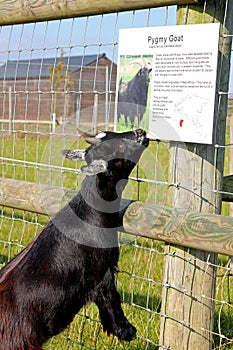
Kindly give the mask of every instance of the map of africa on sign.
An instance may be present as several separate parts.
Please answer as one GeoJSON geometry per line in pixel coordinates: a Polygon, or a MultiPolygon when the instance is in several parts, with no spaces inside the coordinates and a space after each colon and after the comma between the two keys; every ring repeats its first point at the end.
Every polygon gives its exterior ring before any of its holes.
{"type": "MultiPolygon", "coordinates": [[[[141,59],[150,63],[151,68],[146,110],[140,122],[142,127],[146,128],[151,137],[163,140],[167,140],[211,144],[213,140],[213,125],[216,90],[217,60],[218,55],[219,23],[212,24],[183,25],[175,26],[122,29],[119,36],[118,71],[117,87],[121,80],[128,80],[123,75],[124,71],[131,72],[133,65],[138,71],[138,66],[131,64],[141,59]],[[126,69],[123,65],[131,59],[126,69]]],[[[126,129],[130,129],[130,125],[125,125],[126,129]]]]}

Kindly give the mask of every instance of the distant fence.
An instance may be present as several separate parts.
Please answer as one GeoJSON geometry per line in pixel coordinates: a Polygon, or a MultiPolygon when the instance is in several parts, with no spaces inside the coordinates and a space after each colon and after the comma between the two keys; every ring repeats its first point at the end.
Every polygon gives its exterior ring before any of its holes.
{"type": "MultiPolygon", "coordinates": [[[[182,144],[152,141],[137,169],[131,176],[124,196],[134,203],[122,202],[122,206],[126,209],[123,216],[125,232],[119,234],[121,255],[117,277],[118,289],[121,295],[125,312],[137,328],[137,339],[128,345],[117,343],[115,338],[108,338],[103,334],[96,308],[92,305],[88,306],[79,313],[68,329],[47,344],[46,349],[183,349],[188,350],[233,349],[233,272],[232,259],[233,253],[232,218],[226,216],[230,209],[223,201],[232,202],[232,178],[229,167],[230,151],[233,147],[229,137],[229,127],[226,123],[230,57],[233,25],[233,5],[231,1],[178,1],[161,0],[156,3],[148,0],[126,1],[65,1],[46,4],[42,1],[24,3],[23,8],[19,0],[0,1],[0,43],[0,62],[27,60],[29,65],[35,58],[60,57],[61,50],[66,51],[67,57],[80,56],[84,60],[86,56],[94,54],[97,58],[105,52],[110,61],[108,73],[108,84],[104,83],[104,90],[100,90],[96,83],[99,61],[94,64],[94,74],[90,81],[90,92],[94,97],[87,113],[81,118],[81,104],[79,99],[74,119],[67,116],[59,126],[53,118],[52,128],[44,125],[41,113],[43,102],[40,89],[41,75],[35,81],[35,85],[32,91],[26,74],[21,88],[25,98],[24,118],[17,126],[17,76],[12,81],[15,103],[10,105],[6,97],[6,75],[0,86],[0,97],[5,104],[0,121],[0,173],[0,266],[4,264],[24,247],[41,229],[51,215],[79,189],[82,178],[78,164],[71,167],[61,156],[61,149],[69,147],[80,148],[85,146],[76,127],[94,130],[112,127],[110,104],[114,104],[115,63],[117,57],[118,29],[123,27],[152,26],[175,24],[175,10],[172,5],[177,5],[177,24],[206,23],[219,21],[221,25],[219,49],[218,76],[214,125],[215,141],[213,145],[182,144]],[[36,92],[37,96],[35,123],[30,124],[29,97],[36,92]],[[104,117],[99,118],[96,107],[98,98],[104,95],[104,117]],[[10,107],[10,118],[6,118],[6,109],[10,107]],[[222,206],[224,216],[219,216],[222,206]]],[[[63,88],[63,111],[67,108],[72,91],[63,88]]],[[[50,92],[50,105],[54,106],[54,93],[50,92]]],[[[81,88],[74,93],[83,97],[81,88]]],[[[82,83],[82,74],[77,80],[82,83]]]]}

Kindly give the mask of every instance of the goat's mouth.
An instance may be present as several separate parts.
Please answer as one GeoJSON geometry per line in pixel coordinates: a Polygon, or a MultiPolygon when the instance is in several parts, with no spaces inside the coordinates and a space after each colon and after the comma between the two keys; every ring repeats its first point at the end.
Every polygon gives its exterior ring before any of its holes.
{"type": "Polygon", "coordinates": [[[136,137],[136,142],[137,142],[145,147],[147,147],[149,144],[149,138],[148,140],[147,135],[145,131],[141,129],[138,129],[134,131],[134,133],[136,137]]]}

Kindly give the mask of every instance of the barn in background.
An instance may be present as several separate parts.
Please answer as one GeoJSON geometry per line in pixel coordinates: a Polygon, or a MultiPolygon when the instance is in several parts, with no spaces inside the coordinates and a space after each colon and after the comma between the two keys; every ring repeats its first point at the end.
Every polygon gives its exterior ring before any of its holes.
{"type": "Polygon", "coordinates": [[[60,57],[52,58],[43,58],[24,60],[8,61],[0,67],[0,117],[1,121],[17,124],[18,123],[29,123],[34,121],[44,123],[50,123],[54,114],[56,117],[56,121],[61,124],[72,118],[78,117],[80,123],[90,123],[94,121],[100,124],[113,121],[114,112],[111,106],[115,100],[116,78],[116,64],[107,58],[105,54],[65,57],[62,52],[60,57]]]}

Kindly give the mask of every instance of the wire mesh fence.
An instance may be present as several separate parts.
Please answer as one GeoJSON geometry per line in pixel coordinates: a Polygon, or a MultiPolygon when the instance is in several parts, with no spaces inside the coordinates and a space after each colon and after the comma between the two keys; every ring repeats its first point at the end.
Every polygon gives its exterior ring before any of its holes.
{"type": "MultiPolygon", "coordinates": [[[[83,178],[78,165],[62,159],[61,150],[65,148],[81,148],[85,146],[78,129],[95,132],[96,130],[113,129],[117,63],[118,32],[120,28],[175,25],[175,19],[176,6],[164,8],[141,10],[62,20],[7,26],[1,27],[0,34],[0,108],[1,138],[0,165],[2,177],[70,188],[78,190],[83,178]]],[[[191,296],[200,299],[204,305],[207,300],[201,285],[197,295],[193,295],[191,275],[189,289],[166,284],[163,277],[164,257],[181,259],[186,265],[187,270],[196,264],[198,259],[189,254],[189,250],[182,256],[173,247],[164,249],[164,243],[123,233],[119,233],[120,251],[119,269],[117,273],[117,285],[122,298],[124,311],[137,329],[137,339],[129,344],[120,343],[113,337],[109,338],[103,333],[96,306],[92,304],[81,310],[72,323],[64,332],[47,343],[45,349],[172,349],[169,345],[161,345],[160,323],[173,316],[161,311],[162,288],[176,290],[183,301],[191,296]]],[[[178,192],[182,185],[175,181],[171,183],[169,177],[169,162],[172,162],[169,143],[153,141],[141,159],[138,167],[131,175],[130,180],[124,193],[125,198],[154,202],[164,205],[169,203],[170,189],[175,188],[178,192]]],[[[203,279],[209,279],[209,269],[215,268],[216,274],[216,293],[212,300],[215,305],[213,335],[213,349],[233,349],[233,270],[232,259],[220,254],[217,262],[213,262],[207,253],[203,265],[203,279]]],[[[0,218],[0,267],[26,246],[41,229],[48,220],[47,216],[2,206],[0,218]]],[[[184,185],[185,189],[192,194],[189,207],[191,210],[197,192],[210,191],[213,195],[226,194],[213,188],[205,188],[205,184],[195,185],[191,183],[184,185]]],[[[227,125],[225,161],[225,173],[229,175],[230,154],[233,147],[230,138],[230,116],[227,125]]],[[[184,320],[185,311],[185,301],[179,319],[174,320],[184,328],[191,327],[191,320],[184,320]]],[[[223,204],[223,215],[229,215],[229,205],[223,204]]],[[[200,324],[197,328],[197,332],[210,332],[200,324]]],[[[204,319],[205,315],[200,304],[200,311],[204,319]]],[[[215,153],[219,151],[219,145],[215,145],[215,153]]],[[[66,199],[62,197],[60,201],[62,206],[66,199]]]]}

